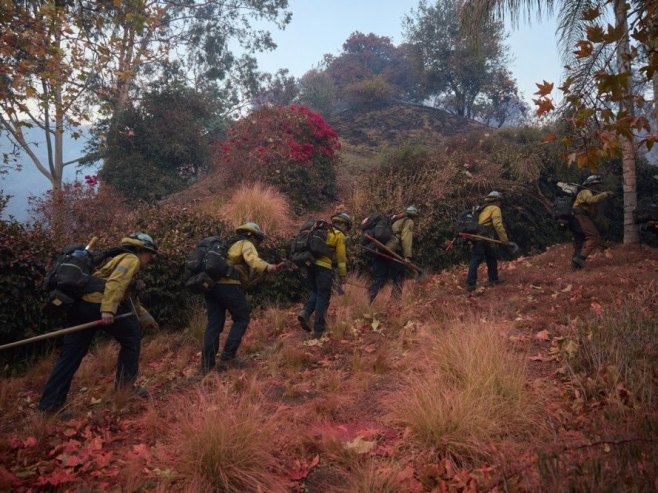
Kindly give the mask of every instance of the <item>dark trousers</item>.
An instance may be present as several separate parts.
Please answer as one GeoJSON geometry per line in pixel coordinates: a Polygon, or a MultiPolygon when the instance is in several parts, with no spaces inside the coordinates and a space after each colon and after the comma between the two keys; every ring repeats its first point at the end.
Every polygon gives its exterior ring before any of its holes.
{"type": "Polygon", "coordinates": [[[569,218],[568,226],[573,236],[573,240],[572,242],[574,250],[573,256],[581,256],[584,243],[585,243],[585,235],[580,225],[578,220],[574,215],[569,218]]]}
{"type": "Polygon", "coordinates": [[[405,267],[398,262],[378,256],[373,257],[371,273],[372,277],[371,283],[368,290],[369,299],[371,303],[373,302],[379,292],[390,278],[393,284],[391,294],[392,298],[397,299],[401,298],[405,277],[405,267]]]}
{"type": "Polygon", "coordinates": [[[484,261],[486,261],[489,282],[498,280],[497,258],[492,245],[484,241],[475,241],[473,245],[467,279],[467,285],[475,286],[477,281],[477,273],[479,265],[484,261]]]}
{"type": "Polygon", "coordinates": [[[324,332],[326,328],[326,315],[329,305],[331,296],[333,281],[333,270],[316,265],[311,265],[308,269],[308,283],[312,293],[302,309],[309,317],[315,312],[315,316],[313,329],[315,333],[320,334],[324,332]]]}
{"type": "MultiPolygon", "coordinates": [[[[73,377],[87,352],[96,332],[100,328],[116,339],[120,345],[116,369],[115,384],[118,389],[132,385],[137,375],[141,342],[141,333],[138,320],[133,316],[119,320],[111,325],[83,330],[65,335],[62,341],[61,353],[53,369],[44,389],[38,408],[43,411],[53,411],[58,409],[65,403],[73,377]]],[[[73,326],[101,319],[100,305],[79,300],[72,306],[67,319],[68,325],[73,326]]],[[[129,308],[122,305],[118,309],[118,314],[129,312],[129,308]]]]}
{"type": "Polygon", "coordinates": [[[202,352],[202,370],[207,371],[215,366],[216,355],[219,349],[219,338],[224,328],[226,319],[226,312],[229,312],[233,321],[220,358],[224,360],[229,360],[234,358],[249,324],[251,308],[240,285],[236,284],[215,284],[211,290],[205,295],[205,299],[208,317],[204,337],[202,352]]]}
{"type": "Polygon", "coordinates": [[[583,258],[587,258],[592,252],[600,246],[601,241],[601,237],[597,227],[592,219],[586,213],[581,213],[576,215],[580,228],[584,236],[584,243],[582,248],[581,255],[583,258]]]}

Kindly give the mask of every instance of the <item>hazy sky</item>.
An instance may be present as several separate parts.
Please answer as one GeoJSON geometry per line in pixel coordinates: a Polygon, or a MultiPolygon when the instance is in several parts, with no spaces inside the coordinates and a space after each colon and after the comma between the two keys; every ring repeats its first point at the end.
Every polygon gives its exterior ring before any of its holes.
{"type": "MultiPolygon", "coordinates": [[[[326,53],[337,55],[342,51],[342,45],[353,32],[358,31],[366,34],[373,33],[379,36],[388,36],[396,46],[403,42],[402,18],[418,5],[418,0],[289,0],[289,9],[293,15],[291,22],[284,31],[272,30],[273,37],[278,46],[277,50],[257,56],[261,70],[273,73],[280,68],[288,68],[292,76],[299,77],[318,64],[326,53]]],[[[543,80],[555,82],[557,88],[561,74],[561,65],[558,59],[555,38],[555,22],[551,21],[541,23],[533,22],[532,26],[522,25],[515,31],[511,31],[508,42],[513,60],[511,68],[521,91],[529,103],[533,93],[537,90],[535,83],[543,80]]]]}

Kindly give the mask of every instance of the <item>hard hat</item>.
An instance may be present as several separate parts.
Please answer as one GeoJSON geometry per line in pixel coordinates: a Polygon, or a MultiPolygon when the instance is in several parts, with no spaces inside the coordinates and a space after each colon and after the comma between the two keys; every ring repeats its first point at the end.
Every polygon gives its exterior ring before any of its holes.
{"type": "Polygon", "coordinates": [[[153,253],[157,253],[158,249],[157,243],[153,240],[151,236],[146,233],[140,232],[130,234],[128,237],[123,238],[120,243],[123,246],[130,246],[140,248],[149,251],[153,253]]]}
{"type": "Polygon", "coordinates": [[[334,214],[331,218],[331,223],[340,222],[345,223],[347,226],[348,230],[352,228],[353,223],[352,219],[347,213],[343,212],[341,212],[334,214]]]}
{"type": "Polygon", "coordinates": [[[248,222],[236,228],[236,233],[248,233],[254,235],[257,239],[262,240],[265,236],[263,232],[258,224],[253,222],[248,222]]]}
{"type": "Polygon", "coordinates": [[[598,184],[600,184],[602,180],[600,175],[590,175],[583,181],[582,186],[588,186],[598,184]]]}
{"type": "Polygon", "coordinates": [[[419,212],[416,206],[415,205],[411,205],[407,207],[406,207],[404,212],[405,212],[406,215],[410,217],[417,217],[419,214],[419,212]]]}
{"type": "Polygon", "coordinates": [[[502,200],[502,193],[494,190],[495,191],[491,191],[485,198],[485,201],[490,201],[490,202],[502,200]]]}

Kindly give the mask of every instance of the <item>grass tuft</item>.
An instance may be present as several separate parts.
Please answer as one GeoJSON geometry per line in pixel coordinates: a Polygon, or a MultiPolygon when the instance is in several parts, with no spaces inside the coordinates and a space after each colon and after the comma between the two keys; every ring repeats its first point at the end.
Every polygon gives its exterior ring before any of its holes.
{"type": "Polygon", "coordinates": [[[291,229],[290,213],[291,209],[289,202],[285,195],[274,188],[258,183],[240,186],[231,197],[222,207],[222,213],[224,217],[232,226],[236,227],[246,222],[251,221],[258,223],[263,230],[268,234],[287,232],[291,229]]]}
{"type": "Polygon", "coordinates": [[[213,491],[231,492],[260,491],[277,492],[285,489],[274,473],[277,463],[274,454],[276,447],[273,440],[275,428],[273,421],[257,404],[246,399],[236,399],[236,395],[219,389],[210,395],[199,392],[194,397],[184,396],[173,411],[177,423],[171,427],[169,438],[172,462],[169,466],[173,468],[190,484],[204,483],[213,491]]]}
{"type": "Polygon", "coordinates": [[[392,395],[390,405],[394,419],[410,429],[415,440],[425,446],[431,447],[461,463],[472,463],[486,456],[485,447],[489,442],[503,438],[523,438],[536,430],[535,401],[525,386],[524,364],[506,349],[503,339],[491,329],[473,322],[445,332],[441,340],[427,343],[430,347],[423,359],[419,360],[412,372],[404,378],[402,389],[392,395]]]}

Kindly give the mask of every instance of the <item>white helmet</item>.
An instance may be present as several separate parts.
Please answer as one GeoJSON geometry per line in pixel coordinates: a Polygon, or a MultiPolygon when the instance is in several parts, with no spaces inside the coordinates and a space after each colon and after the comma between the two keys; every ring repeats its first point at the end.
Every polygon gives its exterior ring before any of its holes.
{"type": "Polygon", "coordinates": [[[502,200],[502,193],[496,190],[492,191],[485,197],[485,201],[489,202],[498,201],[502,200]]]}

